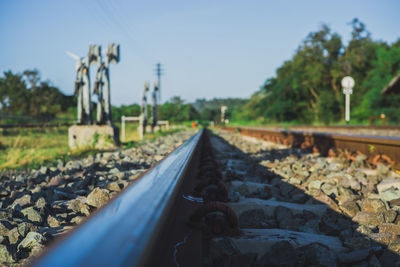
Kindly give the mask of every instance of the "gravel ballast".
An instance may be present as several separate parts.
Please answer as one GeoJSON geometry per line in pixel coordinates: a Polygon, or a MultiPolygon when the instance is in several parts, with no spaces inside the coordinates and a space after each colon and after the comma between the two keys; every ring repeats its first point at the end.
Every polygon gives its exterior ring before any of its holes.
{"type": "Polygon", "coordinates": [[[155,163],[160,160],[194,134],[194,131],[183,131],[151,140],[146,140],[137,147],[109,152],[100,153],[81,159],[66,162],[58,161],[54,167],[42,167],[37,170],[23,170],[1,171],[0,176],[1,181],[0,190],[0,263],[8,265],[26,264],[35,256],[39,255],[44,248],[58,236],[64,234],[83,221],[93,212],[105,204],[155,163]]]}
{"type": "Polygon", "coordinates": [[[240,258],[255,266],[400,266],[400,175],[387,166],[381,165],[374,169],[370,168],[363,158],[351,162],[347,157],[326,158],[318,155],[249,137],[215,130],[215,134],[211,139],[226,185],[229,189],[229,204],[237,214],[242,235],[238,237],[216,238],[212,240],[211,265],[216,266],[233,263],[240,258]],[[282,248],[289,253],[281,253],[282,248]]]}

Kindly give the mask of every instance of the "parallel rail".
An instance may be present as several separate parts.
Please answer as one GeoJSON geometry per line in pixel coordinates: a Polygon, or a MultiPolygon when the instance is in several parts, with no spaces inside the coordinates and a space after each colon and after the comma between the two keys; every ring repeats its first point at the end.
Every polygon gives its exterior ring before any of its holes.
{"type": "MultiPolygon", "coordinates": [[[[400,130],[400,125],[360,125],[332,126],[307,126],[296,125],[292,126],[288,126],[287,129],[289,130],[293,129],[293,130],[305,128],[310,129],[325,129],[344,130],[352,130],[363,129],[384,130],[400,130]]],[[[280,129],[285,127],[279,126],[270,126],[273,128],[280,129]]]]}
{"type": "Polygon", "coordinates": [[[259,138],[269,141],[286,145],[293,147],[299,147],[305,149],[311,149],[315,152],[319,152],[324,156],[337,153],[334,151],[348,151],[350,156],[354,156],[360,153],[366,155],[369,161],[375,164],[383,161],[392,165],[395,169],[400,170],[400,137],[394,137],[370,136],[337,134],[331,133],[309,132],[286,130],[276,130],[259,128],[241,127],[222,127],[223,130],[232,132],[236,131],[242,134],[259,138]]]}
{"type": "MultiPolygon", "coordinates": [[[[172,206],[176,205],[176,196],[181,193],[183,178],[188,173],[201,144],[204,130],[201,130],[160,162],[145,173],[133,184],[129,186],[119,195],[98,211],[83,224],[54,245],[34,263],[34,266],[148,266],[161,255],[154,250],[159,249],[160,241],[170,230],[164,228],[170,218],[172,206]]],[[[163,266],[171,265],[167,263],[163,266]]]]}

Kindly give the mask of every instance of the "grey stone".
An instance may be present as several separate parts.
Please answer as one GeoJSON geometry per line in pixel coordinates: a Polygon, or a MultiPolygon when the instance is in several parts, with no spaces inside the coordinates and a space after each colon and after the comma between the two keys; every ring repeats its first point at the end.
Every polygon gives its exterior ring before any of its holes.
{"type": "Polygon", "coordinates": [[[400,198],[400,190],[394,189],[395,188],[390,188],[386,190],[379,193],[380,198],[385,201],[389,202],[389,201],[400,198]]]}
{"type": "Polygon", "coordinates": [[[324,193],[328,195],[332,195],[332,194],[336,196],[338,196],[339,195],[338,190],[336,185],[328,183],[324,183],[321,187],[321,189],[324,193]]]}
{"type": "Polygon", "coordinates": [[[367,261],[363,261],[358,263],[352,264],[352,267],[369,267],[369,263],[367,261]]]}
{"type": "Polygon", "coordinates": [[[5,264],[9,264],[14,262],[13,258],[9,251],[8,251],[6,246],[2,244],[0,244],[0,262],[5,264]]]}
{"type": "Polygon", "coordinates": [[[369,260],[369,267],[380,267],[382,266],[379,261],[378,258],[374,255],[372,255],[369,260]]]}
{"type": "Polygon", "coordinates": [[[382,164],[378,164],[377,167],[377,173],[380,175],[386,175],[388,174],[390,170],[390,166],[389,166],[382,164]]]}
{"type": "Polygon", "coordinates": [[[368,258],[373,252],[373,250],[369,249],[362,249],[360,250],[355,250],[350,252],[338,254],[338,258],[340,263],[344,263],[346,264],[360,262],[368,258]]]}
{"type": "Polygon", "coordinates": [[[359,225],[357,228],[357,232],[362,233],[360,234],[368,235],[372,233],[372,230],[366,226],[364,225],[359,225]]]}
{"type": "Polygon", "coordinates": [[[335,254],[326,247],[318,243],[313,243],[306,246],[299,248],[298,250],[302,255],[304,258],[305,266],[316,266],[331,267],[338,266],[337,260],[335,254]]]}
{"type": "Polygon", "coordinates": [[[36,201],[35,206],[37,208],[44,208],[46,205],[46,201],[44,197],[41,197],[36,201]]]}
{"type": "Polygon", "coordinates": [[[17,175],[15,179],[15,181],[21,183],[25,183],[27,179],[26,178],[24,175],[17,175]]]}
{"type": "Polygon", "coordinates": [[[343,187],[344,186],[338,186],[338,192],[340,196],[353,196],[354,194],[354,193],[351,189],[343,187]]]}
{"type": "Polygon", "coordinates": [[[111,171],[110,169],[108,173],[111,174],[116,174],[120,172],[121,171],[117,168],[112,168],[111,171]]]}
{"type": "Polygon", "coordinates": [[[384,218],[382,214],[369,213],[365,212],[360,212],[355,216],[353,217],[353,221],[357,222],[368,227],[373,228],[374,228],[381,224],[385,222],[384,218]]]}
{"type": "Polygon", "coordinates": [[[77,216],[73,218],[73,220],[72,218],[70,222],[74,224],[78,224],[77,225],[81,223],[85,220],[86,217],[81,216],[77,216]]]}
{"type": "Polygon", "coordinates": [[[261,222],[262,224],[266,219],[264,212],[262,209],[254,209],[252,210],[248,210],[241,213],[238,219],[239,221],[239,226],[242,228],[258,228],[262,226],[261,222]]]}
{"type": "Polygon", "coordinates": [[[89,205],[98,208],[106,204],[109,200],[110,199],[109,194],[106,190],[96,187],[88,196],[86,202],[89,205]]]}
{"type": "Polygon", "coordinates": [[[387,267],[400,266],[399,264],[400,264],[399,256],[388,249],[386,249],[379,259],[380,262],[382,267],[387,267]]]}
{"type": "Polygon", "coordinates": [[[43,175],[46,175],[47,174],[49,170],[46,166],[42,166],[39,170],[39,173],[43,175]]]}
{"type": "Polygon", "coordinates": [[[373,233],[368,236],[373,239],[375,241],[381,244],[388,245],[398,240],[398,236],[392,233],[378,232],[380,233],[373,233]]]}
{"type": "Polygon", "coordinates": [[[371,242],[369,238],[367,237],[361,236],[363,237],[350,237],[344,240],[343,242],[344,246],[354,250],[355,249],[361,249],[370,248],[371,246],[371,242]]]}
{"type": "Polygon", "coordinates": [[[352,167],[357,168],[361,167],[365,165],[365,162],[367,158],[367,156],[363,154],[358,154],[360,155],[357,155],[355,159],[352,163],[352,167]]]}
{"type": "Polygon", "coordinates": [[[57,219],[57,218],[51,215],[50,214],[47,218],[47,222],[50,227],[56,227],[60,226],[60,222],[57,219]]]}
{"type": "Polygon", "coordinates": [[[14,200],[14,201],[11,206],[12,209],[14,209],[16,205],[20,205],[18,206],[23,207],[29,205],[31,202],[31,195],[27,194],[26,194],[22,196],[14,200]]]}
{"type": "Polygon", "coordinates": [[[302,180],[294,177],[291,177],[288,182],[291,184],[299,185],[302,184],[302,180]]]}
{"type": "Polygon", "coordinates": [[[13,217],[12,213],[8,210],[0,210],[0,220],[6,220],[12,217],[13,217]]]}
{"type": "Polygon", "coordinates": [[[398,254],[400,254],[400,240],[396,240],[392,242],[391,242],[388,247],[390,250],[398,254]]]}
{"type": "Polygon", "coordinates": [[[353,201],[348,201],[339,206],[341,207],[340,208],[345,214],[346,215],[350,217],[354,217],[360,210],[357,204],[353,201]]]}
{"type": "Polygon", "coordinates": [[[65,182],[63,177],[62,177],[58,175],[56,176],[51,178],[48,184],[50,186],[59,186],[63,184],[65,182]]]}
{"type": "Polygon", "coordinates": [[[0,221],[0,235],[3,236],[7,236],[8,232],[11,227],[10,223],[7,221],[0,221]]]}
{"type": "Polygon", "coordinates": [[[313,213],[319,216],[323,215],[327,209],[327,205],[312,205],[292,203],[272,200],[264,200],[256,198],[244,198],[239,202],[233,203],[229,203],[229,206],[235,211],[238,216],[243,212],[247,210],[255,209],[259,208],[263,209],[264,212],[267,217],[271,217],[275,215],[275,210],[277,206],[285,207],[291,210],[292,214],[302,214],[305,210],[313,213]]]}
{"type": "Polygon", "coordinates": [[[8,237],[10,244],[16,244],[18,242],[20,235],[18,231],[18,228],[16,227],[12,229],[8,232],[8,237]]]}
{"type": "Polygon", "coordinates": [[[293,215],[290,209],[286,207],[281,206],[277,206],[275,210],[275,217],[278,222],[280,221],[287,220],[291,220],[293,219],[293,215]]]}
{"type": "Polygon", "coordinates": [[[25,237],[28,232],[32,231],[34,232],[38,230],[38,228],[34,225],[30,223],[26,222],[22,222],[17,225],[18,230],[19,234],[23,237],[25,237]]]}
{"type": "Polygon", "coordinates": [[[378,192],[382,192],[386,190],[391,188],[398,189],[400,190],[400,179],[383,179],[377,186],[377,188],[378,192]]]}
{"type": "Polygon", "coordinates": [[[65,166],[66,169],[69,170],[77,170],[81,169],[81,163],[78,161],[68,161],[65,166]]]}
{"type": "MultiPolygon", "coordinates": [[[[87,216],[89,216],[90,212],[90,209],[88,205],[84,203],[84,202],[82,199],[78,198],[73,200],[72,200],[69,202],[68,203],[67,208],[75,212],[78,212],[87,216]]],[[[96,201],[94,198],[96,197],[94,196],[92,196],[92,200],[90,201],[96,201]]]]}
{"type": "Polygon", "coordinates": [[[36,222],[41,223],[43,220],[39,212],[32,207],[30,207],[23,209],[21,212],[27,219],[33,222],[36,222]]]}
{"type": "Polygon", "coordinates": [[[296,250],[295,249],[291,243],[287,241],[282,241],[276,243],[272,245],[269,251],[263,256],[262,257],[260,263],[267,266],[273,266],[292,267],[296,266],[297,260],[296,250]]]}
{"type": "Polygon", "coordinates": [[[344,165],[341,163],[331,163],[327,166],[328,171],[333,172],[338,172],[344,169],[344,165]]]}
{"type": "Polygon", "coordinates": [[[107,189],[111,191],[118,192],[122,191],[121,190],[121,189],[118,183],[116,182],[110,182],[112,183],[108,183],[106,186],[107,189]]]}
{"type": "Polygon", "coordinates": [[[319,190],[320,189],[322,185],[322,181],[318,180],[315,180],[308,183],[308,188],[311,189],[315,189],[319,190]]]}
{"type": "Polygon", "coordinates": [[[18,251],[25,250],[29,250],[36,246],[44,245],[46,241],[46,238],[39,233],[35,232],[29,232],[26,237],[22,240],[18,246],[18,251]]]}
{"type": "Polygon", "coordinates": [[[384,203],[379,199],[365,199],[362,203],[362,211],[370,213],[376,213],[381,212],[386,210],[386,207],[384,203]]]}
{"type": "Polygon", "coordinates": [[[397,212],[394,210],[386,210],[381,213],[384,217],[385,222],[387,223],[391,223],[395,222],[395,221],[397,217],[397,212]]]}

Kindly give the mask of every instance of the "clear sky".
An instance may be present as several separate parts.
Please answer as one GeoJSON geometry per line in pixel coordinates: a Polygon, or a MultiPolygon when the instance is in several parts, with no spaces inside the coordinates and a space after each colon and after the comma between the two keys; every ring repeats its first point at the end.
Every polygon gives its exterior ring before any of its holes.
{"type": "Polygon", "coordinates": [[[111,66],[111,96],[113,105],[128,104],[140,101],[144,81],[155,81],[153,69],[156,62],[162,62],[166,72],[162,79],[162,101],[177,95],[188,101],[193,101],[197,98],[230,97],[250,97],[267,78],[275,75],[276,68],[293,55],[296,49],[309,32],[318,30],[322,23],[326,23],[346,41],[350,38],[351,27],[347,23],[356,17],[365,23],[373,38],[391,43],[400,38],[400,0],[334,0],[330,1],[316,0],[274,0],[246,1],[204,0],[200,1],[104,0],[0,0],[0,73],[9,70],[20,72],[29,68],[37,68],[45,79],[49,80],[66,94],[73,94],[75,74],[75,62],[65,54],[66,49],[84,57],[87,53],[89,44],[101,44],[105,50],[109,42],[121,43],[121,63],[111,66]]]}

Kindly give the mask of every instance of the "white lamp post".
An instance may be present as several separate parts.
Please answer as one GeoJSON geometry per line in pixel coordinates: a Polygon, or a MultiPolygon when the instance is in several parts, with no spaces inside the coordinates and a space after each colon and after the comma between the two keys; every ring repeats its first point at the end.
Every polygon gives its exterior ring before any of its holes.
{"type": "Polygon", "coordinates": [[[341,84],[343,88],[343,92],[345,95],[345,118],[346,124],[349,124],[350,118],[350,96],[353,92],[352,88],[354,87],[355,83],[355,82],[353,78],[349,76],[347,76],[343,78],[341,84]]]}

